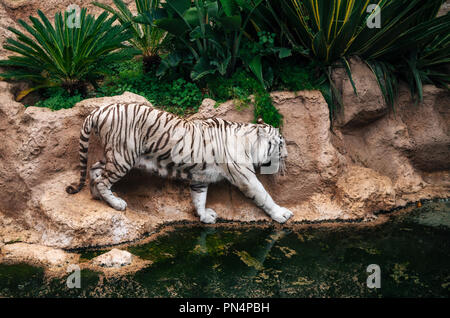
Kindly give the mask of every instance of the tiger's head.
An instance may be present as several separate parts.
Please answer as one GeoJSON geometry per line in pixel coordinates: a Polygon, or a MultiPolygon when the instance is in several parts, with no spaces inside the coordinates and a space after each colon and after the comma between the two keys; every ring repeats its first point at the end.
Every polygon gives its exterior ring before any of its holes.
{"type": "Polygon", "coordinates": [[[261,168],[261,174],[271,174],[280,173],[284,175],[285,171],[285,161],[288,155],[286,144],[285,140],[278,129],[266,124],[258,124],[257,134],[257,140],[254,147],[255,165],[261,168]]]}

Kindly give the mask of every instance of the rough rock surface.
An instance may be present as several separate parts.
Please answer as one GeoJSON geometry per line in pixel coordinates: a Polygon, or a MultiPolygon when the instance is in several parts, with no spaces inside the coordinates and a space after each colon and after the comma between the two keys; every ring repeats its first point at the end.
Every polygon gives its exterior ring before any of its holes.
{"type": "Polygon", "coordinates": [[[127,251],[116,249],[115,248],[108,252],[98,256],[92,260],[93,264],[98,266],[111,268],[118,268],[132,264],[133,259],[133,255],[127,251]]]}
{"type": "Polygon", "coordinates": [[[444,2],[446,3],[443,3],[439,11],[437,16],[439,17],[440,16],[447,14],[449,11],[450,13],[450,1],[448,0],[446,1],[444,2]]]}
{"type": "Polygon", "coordinates": [[[36,244],[15,243],[13,244],[4,245],[1,249],[1,255],[4,261],[27,261],[53,267],[60,267],[77,262],[77,254],[68,253],[62,250],[36,244]]]}
{"type": "MultiPolygon", "coordinates": [[[[447,93],[433,87],[425,87],[425,103],[416,107],[418,111],[429,115],[416,118],[408,107],[407,95],[402,93],[398,115],[389,114],[363,127],[330,130],[328,107],[320,93],[315,91],[291,93],[277,92],[272,94],[275,105],[284,116],[283,133],[286,139],[289,153],[286,176],[264,175],[259,178],[276,201],[294,212],[293,221],[343,220],[371,218],[374,212],[388,209],[424,198],[449,196],[448,171],[448,103],[447,93]],[[427,161],[424,152],[436,147],[440,150],[427,161]]],[[[88,188],[73,196],[67,194],[64,187],[78,180],[78,146],[79,130],[84,118],[94,107],[115,102],[147,102],[143,97],[130,93],[112,97],[91,99],[80,102],[72,109],[54,112],[33,106],[26,109],[19,103],[14,102],[10,85],[0,81],[0,110],[1,132],[9,136],[0,143],[0,164],[2,168],[0,177],[1,197],[0,237],[3,242],[16,240],[63,248],[116,244],[137,239],[168,222],[181,221],[199,222],[193,210],[187,183],[162,179],[137,170],[133,171],[112,189],[128,202],[128,209],[123,212],[116,211],[104,203],[91,198],[88,188]]],[[[230,184],[224,182],[210,187],[207,206],[216,210],[221,219],[239,221],[270,220],[267,216],[230,184]]],[[[217,116],[236,121],[249,121],[253,119],[253,111],[250,107],[238,111],[232,101],[216,107],[213,101],[205,100],[198,113],[191,117],[199,119],[217,116]]],[[[89,151],[89,164],[98,160],[102,152],[96,138],[92,136],[89,151]]]]}
{"type": "MultiPolygon", "coordinates": [[[[31,15],[36,15],[37,10],[41,10],[50,20],[56,12],[64,12],[69,6],[74,5],[78,6],[81,8],[87,8],[88,13],[95,14],[100,14],[103,10],[92,4],[93,1],[87,0],[48,0],[44,1],[34,0],[0,0],[0,4],[7,10],[9,16],[15,20],[20,19],[27,19],[31,15]]],[[[135,9],[134,0],[123,0],[123,2],[129,6],[132,11],[135,9]]],[[[100,0],[98,2],[110,5],[113,4],[113,0],[100,0]]]]}
{"type": "Polygon", "coordinates": [[[350,166],[345,173],[340,176],[337,182],[336,196],[336,200],[341,203],[342,211],[351,211],[353,217],[372,217],[370,212],[365,215],[356,212],[361,211],[386,211],[392,209],[395,205],[395,192],[390,178],[379,174],[371,169],[365,168],[358,166],[350,166]]]}
{"type": "Polygon", "coordinates": [[[344,107],[338,112],[335,125],[339,127],[347,127],[364,126],[387,114],[388,109],[376,79],[369,67],[358,59],[353,58],[349,61],[356,90],[356,94],[351,82],[344,68],[336,69],[332,77],[336,86],[342,93],[342,102],[344,107]]]}

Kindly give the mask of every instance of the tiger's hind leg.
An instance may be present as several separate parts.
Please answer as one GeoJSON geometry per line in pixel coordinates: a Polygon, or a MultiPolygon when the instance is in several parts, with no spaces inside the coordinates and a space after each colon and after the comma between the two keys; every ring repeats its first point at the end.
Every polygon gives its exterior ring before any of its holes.
{"type": "Polygon", "coordinates": [[[90,187],[91,194],[94,199],[101,200],[102,198],[100,194],[95,185],[95,181],[101,176],[104,170],[106,164],[107,163],[103,160],[100,161],[95,163],[91,168],[89,173],[90,187]]]}
{"type": "Polygon", "coordinates": [[[207,224],[212,224],[216,223],[217,213],[213,210],[205,207],[206,203],[208,184],[192,182],[190,186],[192,200],[197,214],[200,218],[200,221],[207,224]]]}
{"type": "Polygon", "coordinates": [[[127,203],[122,199],[114,195],[111,190],[112,185],[119,181],[122,177],[126,175],[133,166],[132,164],[126,162],[121,158],[113,157],[110,153],[107,157],[107,161],[101,175],[94,180],[93,186],[97,191],[101,198],[105,201],[112,207],[117,210],[122,211],[126,209],[127,203]],[[122,164],[117,163],[121,162],[122,164]]]}

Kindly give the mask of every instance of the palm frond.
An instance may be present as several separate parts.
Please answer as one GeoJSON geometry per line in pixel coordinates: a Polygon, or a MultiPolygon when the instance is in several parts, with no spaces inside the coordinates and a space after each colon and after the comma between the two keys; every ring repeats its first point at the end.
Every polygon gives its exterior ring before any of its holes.
{"type": "MultiPolygon", "coordinates": [[[[24,80],[34,82],[40,88],[48,86],[61,86],[70,88],[85,83],[93,69],[101,69],[101,63],[114,57],[119,58],[116,53],[125,48],[124,44],[131,36],[127,29],[113,24],[117,17],[110,17],[106,11],[97,18],[87,13],[86,9],[82,9],[80,13],[80,27],[71,27],[68,21],[69,13],[56,13],[53,25],[42,12],[38,10],[38,17],[30,17],[29,23],[19,19],[18,24],[30,35],[12,27],[8,29],[15,34],[15,38],[8,38],[4,48],[17,54],[5,60],[0,61],[0,65],[7,68],[6,72],[0,74],[3,78],[11,80],[24,80]]],[[[24,97],[25,92],[19,96],[24,97]]]]}

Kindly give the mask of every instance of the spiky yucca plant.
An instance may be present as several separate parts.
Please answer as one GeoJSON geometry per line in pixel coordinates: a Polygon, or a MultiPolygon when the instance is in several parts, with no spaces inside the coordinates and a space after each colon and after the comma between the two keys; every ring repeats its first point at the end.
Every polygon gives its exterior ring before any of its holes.
{"type": "MultiPolygon", "coordinates": [[[[145,25],[134,22],[134,17],[132,13],[125,3],[121,0],[114,0],[115,9],[111,6],[97,2],[93,2],[93,4],[115,15],[121,23],[128,26],[133,35],[133,36],[129,41],[134,47],[142,52],[144,71],[147,72],[158,67],[161,60],[160,55],[161,44],[166,34],[165,31],[149,24],[145,25]]],[[[138,14],[156,10],[159,6],[161,0],[135,0],[136,8],[138,14]]]]}
{"type": "Polygon", "coordinates": [[[59,86],[65,88],[71,95],[78,91],[84,92],[87,82],[96,85],[96,81],[104,72],[109,64],[128,58],[121,50],[127,47],[122,43],[130,38],[129,32],[122,26],[113,24],[115,17],[109,17],[106,11],[96,18],[86,13],[86,9],[82,9],[79,18],[79,25],[73,25],[68,12],[55,14],[53,25],[42,12],[38,11],[39,18],[30,17],[30,24],[22,20],[17,21],[25,29],[25,33],[12,27],[7,28],[15,34],[16,38],[8,38],[4,48],[17,54],[8,57],[8,59],[0,61],[0,66],[7,68],[0,76],[6,79],[32,82],[35,86],[21,93],[16,97],[19,100],[36,89],[59,86]]]}
{"type": "Polygon", "coordinates": [[[305,48],[309,51],[304,51],[308,57],[321,63],[330,80],[330,66],[344,66],[354,87],[348,60],[352,56],[359,56],[367,62],[377,76],[380,85],[387,101],[392,105],[395,96],[398,73],[407,79],[412,74],[416,80],[410,81],[412,92],[417,92],[421,98],[421,84],[423,80],[441,84],[449,82],[449,78],[435,72],[430,73],[428,66],[435,66],[447,63],[450,56],[448,33],[450,33],[450,15],[436,18],[437,13],[444,0],[338,0],[334,1],[322,0],[290,0],[272,1],[266,0],[267,6],[277,20],[284,37],[288,39],[294,48],[305,48]],[[368,22],[374,20],[377,14],[380,14],[381,27],[369,27],[368,22]],[[371,11],[369,5],[376,4],[381,11],[371,11]],[[432,64],[425,61],[432,58],[432,64]],[[411,52],[417,52],[416,56],[411,52]]]}

